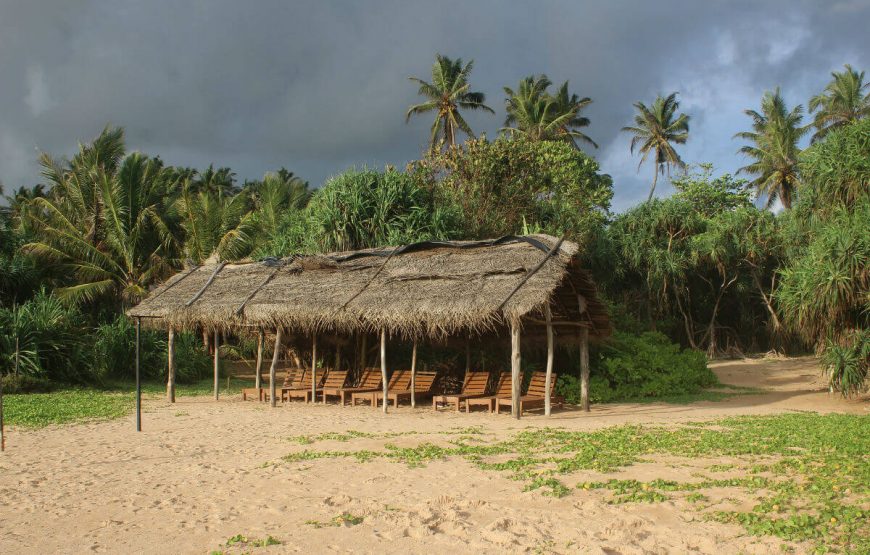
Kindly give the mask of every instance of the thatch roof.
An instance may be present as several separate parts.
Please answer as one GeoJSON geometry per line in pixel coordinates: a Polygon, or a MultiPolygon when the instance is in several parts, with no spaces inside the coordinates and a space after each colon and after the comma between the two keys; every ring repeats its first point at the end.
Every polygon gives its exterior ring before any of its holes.
{"type": "Polygon", "coordinates": [[[143,324],[164,327],[226,329],[249,327],[272,329],[278,326],[291,331],[371,331],[386,328],[392,335],[442,337],[458,333],[496,331],[514,321],[527,325],[542,317],[545,303],[551,302],[554,321],[588,324],[591,336],[607,336],[611,331],[605,308],[596,298],[595,288],[587,272],[579,267],[576,244],[564,241],[556,252],[557,238],[537,235],[525,237],[506,237],[491,241],[431,243],[319,255],[296,255],[284,259],[230,264],[210,263],[177,273],[126,314],[143,319],[143,324]],[[577,295],[584,297],[587,310],[581,315],[577,295]]]}

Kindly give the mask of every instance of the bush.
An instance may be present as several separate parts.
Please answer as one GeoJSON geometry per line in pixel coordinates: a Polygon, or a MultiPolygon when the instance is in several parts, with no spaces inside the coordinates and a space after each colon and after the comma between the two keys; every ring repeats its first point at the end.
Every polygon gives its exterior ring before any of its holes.
{"type": "MultiPolygon", "coordinates": [[[[119,315],[114,321],[102,324],[96,328],[93,350],[94,370],[95,380],[116,379],[128,380],[134,377],[135,367],[135,325],[126,317],[119,315]]],[[[190,333],[183,332],[176,334],[176,380],[180,383],[195,381],[208,374],[210,367],[210,357],[203,352],[200,341],[190,333]]],[[[165,379],[167,370],[167,338],[165,332],[142,328],[140,336],[140,371],[143,379],[165,379]]]]}
{"type": "Polygon", "coordinates": [[[0,380],[4,394],[29,393],[44,393],[53,391],[57,388],[57,384],[45,378],[23,374],[15,375],[0,376],[0,380]]]}
{"type": "MultiPolygon", "coordinates": [[[[718,383],[716,376],[707,366],[704,354],[699,351],[683,349],[661,333],[648,332],[637,335],[617,332],[613,338],[601,347],[596,356],[590,357],[590,401],[595,402],[609,402],[648,398],[657,398],[674,395],[694,393],[718,383]]],[[[575,375],[562,374],[559,378],[556,388],[558,393],[574,404],[579,402],[579,378],[575,375]]]]}

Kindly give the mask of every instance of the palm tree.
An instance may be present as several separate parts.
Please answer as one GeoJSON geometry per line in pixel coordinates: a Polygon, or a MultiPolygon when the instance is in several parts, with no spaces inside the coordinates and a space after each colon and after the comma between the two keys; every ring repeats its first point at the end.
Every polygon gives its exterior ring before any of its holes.
{"type": "Polygon", "coordinates": [[[192,181],[186,181],[181,188],[181,193],[175,204],[174,211],[179,217],[184,234],[184,249],[186,257],[196,263],[202,263],[210,257],[214,256],[223,261],[238,260],[250,254],[255,246],[257,226],[250,208],[250,197],[246,194],[225,195],[221,192],[213,193],[198,189],[192,181]]]}
{"type": "Polygon", "coordinates": [[[430,141],[430,148],[433,152],[445,143],[449,146],[455,145],[457,129],[471,137],[475,136],[470,127],[459,112],[460,108],[470,110],[483,110],[494,114],[492,109],[484,104],[486,96],[481,92],[470,92],[468,78],[473,66],[473,59],[463,66],[462,59],[452,60],[445,56],[438,54],[432,69],[432,83],[413,77],[408,78],[420,85],[418,94],[427,98],[425,102],[410,106],[406,114],[406,123],[412,115],[436,111],[436,118],[431,128],[430,141]]]}
{"type": "Polygon", "coordinates": [[[809,110],[812,114],[818,110],[813,123],[817,131],[812,138],[814,143],[824,137],[829,131],[866,117],[870,116],[870,92],[864,93],[870,87],[870,83],[864,83],[864,71],[858,72],[846,63],[844,72],[832,72],[832,79],[825,88],[823,92],[810,99],[809,110]]]}
{"type": "Polygon", "coordinates": [[[168,174],[160,160],[135,153],[124,157],[123,130],[107,128],[91,145],[82,145],[71,162],[58,162],[45,154],[41,155],[42,172],[51,187],[49,197],[35,197],[25,214],[37,238],[22,248],[59,267],[67,277],[69,284],[56,290],[60,297],[72,302],[91,301],[98,297],[116,298],[124,304],[134,303],[144,296],[149,285],[168,276],[177,262],[175,257],[177,242],[167,218],[168,174]]]}
{"type": "Polygon", "coordinates": [[[576,128],[589,126],[588,118],[581,116],[580,112],[593,101],[587,97],[581,99],[575,94],[569,94],[567,80],[553,96],[547,91],[552,82],[543,74],[539,76],[529,76],[521,80],[516,91],[508,87],[503,87],[506,95],[505,103],[507,115],[502,131],[527,137],[532,140],[565,140],[579,149],[578,140],[588,143],[597,148],[597,143],[576,128]]]}
{"type": "Polygon", "coordinates": [[[650,153],[655,153],[654,178],[648,199],[651,200],[656,187],[658,175],[670,174],[671,165],[684,169],[685,165],[672,144],[685,144],[689,134],[689,116],[683,113],[676,115],[679,105],[676,91],[666,97],[658,96],[651,106],[647,107],[644,103],[637,101],[634,106],[638,112],[635,116],[635,125],[623,127],[622,130],[633,134],[630,147],[631,153],[637,148],[642,155],[638,168],[646,161],[650,153]]]}
{"type": "Polygon", "coordinates": [[[770,207],[778,198],[786,210],[791,208],[795,191],[800,182],[798,169],[799,141],[808,131],[808,127],[801,126],[803,115],[803,108],[799,104],[789,111],[778,88],[773,92],[767,91],[762,98],[760,113],[754,110],[745,110],[746,114],[753,120],[752,131],[737,133],[735,137],[748,140],[752,143],[744,146],[738,151],[752,159],[751,163],[739,169],[738,172],[757,176],[751,183],[758,192],[767,196],[767,206],[770,207]]]}

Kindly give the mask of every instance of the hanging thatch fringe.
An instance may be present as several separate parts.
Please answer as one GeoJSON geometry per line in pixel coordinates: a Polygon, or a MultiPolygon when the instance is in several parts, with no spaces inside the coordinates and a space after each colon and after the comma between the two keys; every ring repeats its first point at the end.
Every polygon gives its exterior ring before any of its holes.
{"type": "Polygon", "coordinates": [[[595,287],[586,271],[580,268],[577,244],[544,235],[527,237],[451,243],[421,243],[393,249],[377,249],[321,255],[302,255],[275,261],[203,265],[182,281],[172,280],[128,312],[129,317],[143,317],[143,323],[157,327],[175,326],[175,330],[201,328],[228,330],[241,328],[272,329],[279,327],[291,333],[377,333],[384,328],[388,334],[407,339],[502,332],[513,323],[541,318],[544,305],[551,303],[555,321],[590,322],[595,336],[608,335],[610,328],[605,307],[596,298],[595,287]],[[588,300],[586,313],[579,314],[576,294],[588,300]],[[541,252],[548,253],[542,261],[541,252]]]}

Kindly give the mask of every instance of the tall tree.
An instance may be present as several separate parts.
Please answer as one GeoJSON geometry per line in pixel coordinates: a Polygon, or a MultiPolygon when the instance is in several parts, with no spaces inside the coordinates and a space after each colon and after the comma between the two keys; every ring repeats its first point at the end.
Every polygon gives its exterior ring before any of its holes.
{"type": "Polygon", "coordinates": [[[430,139],[430,149],[434,151],[439,149],[441,145],[451,146],[456,144],[457,129],[471,137],[475,135],[460,113],[460,109],[471,110],[481,110],[494,113],[492,109],[486,105],[484,92],[470,92],[469,75],[473,67],[473,59],[463,66],[462,58],[454,60],[438,54],[432,69],[432,83],[413,77],[408,78],[419,84],[418,94],[426,98],[425,102],[410,106],[406,114],[406,122],[414,115],[436,111],[436,118],[431,128],[430,139]]]}
{"type": "Polygon", "coordinates": [[[634,119],[636,125],[623,127],[622,131],[628,132],[633,135],[630,148],[633,155],[636,149],[642,154],[638,169],[646,161],[650,154],[654,152],[654,178],[648,199],[652,199],[659,174],[670,174],[671,167],[685,168],[685,164],[674,148],[673,144],[685,144],[689,135],[689,116],[683,113],[677,114],[679,103],[675,92],[666,97],[658,96],[650,107],[639,101],[634,104],[637,113],[634,119]]]}
{"type": "Polygon", "coordinates": [[[813,143],[824,137],[830,130],[838,128],[863,118],[870,116],[870,92],[866,92],[870,87],[870,83],[864,83],[864,72],[853,69],[850,64],[845,64],[843,72],[832,72],[832,79],[825,88],[823,92],[811,98],[809,104],[810,113],[816,112],[814,123],[816,131],[812,139],[813,143]]]}
{"type": "Polygon", "coordinates": [[[796,189],[800,182],[798,165],[800,150],[797,143],[808,132],[808,128],[801,125],[803,117],[803,108],[799,104],[789,111],[778,87],[774,92],[765,92],[761,104],[761,112],[749,109],[744,112],[753,120],[753,130],[737,133],[735,137],[748,140],[751,144],[743,146],[739,151],[753,161],[737,171],[739,173],[754,175],[755,179],[751,183],[759,193],[767,196],[767,204],[769,208],[778,198],[786,209],[791,209],[796,189]]]}
{"type": "Polygon", "coordinates": [[[589,119],[581,115],[581,111],[593,101],[587,97],[580,99],[578,95],[569,93],[567,81],[562,84],[554,96],[547,91],[552,83],[547,76],[543,74],[539,76],[529,76],[521,80],[516,90],[504,86],[504,91],[506,95],[505,104],[507,115],[503,131],[513,134],[522,135],[531,140],[564,140],[579,149],[578,140],[587,143],[597,148],[597,144],[593,140],[577,129],[589,126],[589,119]]]}
{"type": "Polygon", "coordinates": [[[51,188],[49,197],[37,197],[31,201],[32,207],[27,214],[37,238],[24,248],[65,271],[67,284],[56,291],[60,296],[74,302],[92,300],[98,297],[114,298],[126,304],[136,302],[144,296],[149,285],[164,278],[171,272],[175,262],[176,241],[167,218],[167,173],[160,161],[135,152],[124,157],[123,130],[107,128],[92,144],[82,145],[71,162],[58,162],[45,154],[41,155],[42,172],[51,188]]]}
{"type": "Polygon", "coordinates": [[[250,197],[246,194],[228,195],[220,192],[212,193],[198,189],[194,183],[187,181],[182,186],[180,195],[175,204],[175,211],[178,215],[184,232],[184,250],[186,257],[196,263],[201,263],[213,255],[223,261],[237,260],[249,255],[256,245],[257,225],[250,209],[250,197]]]}

